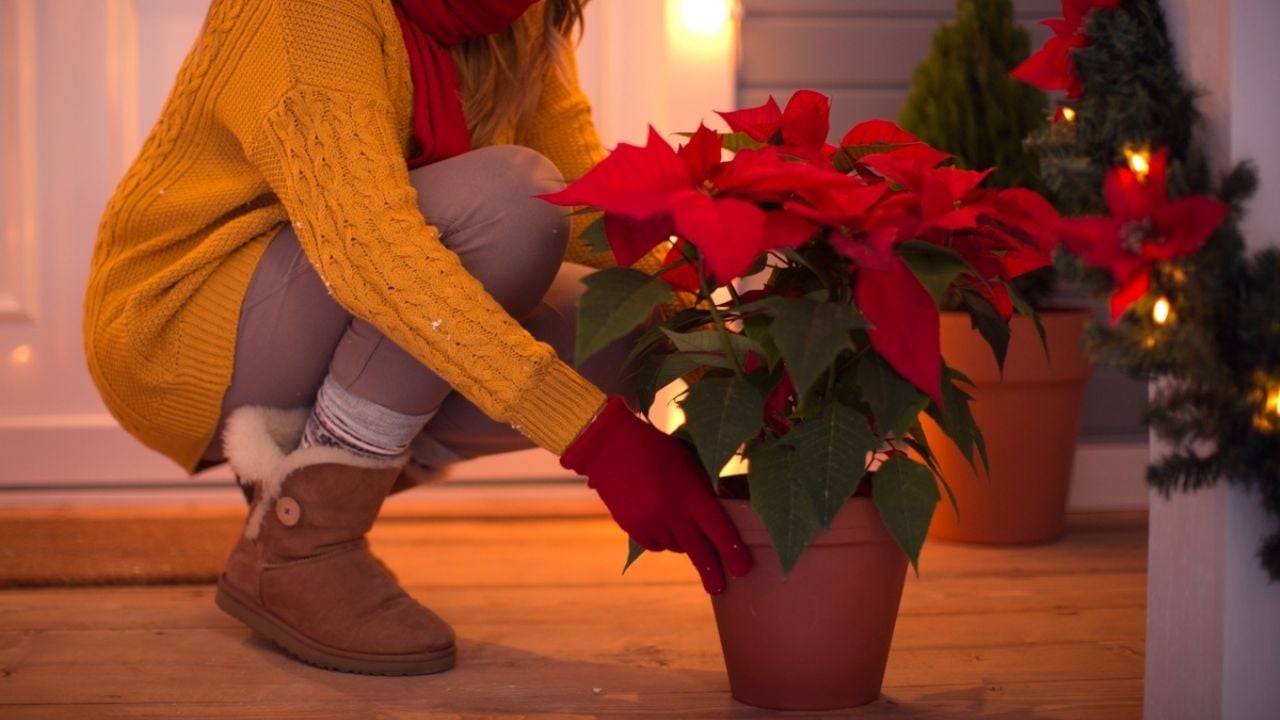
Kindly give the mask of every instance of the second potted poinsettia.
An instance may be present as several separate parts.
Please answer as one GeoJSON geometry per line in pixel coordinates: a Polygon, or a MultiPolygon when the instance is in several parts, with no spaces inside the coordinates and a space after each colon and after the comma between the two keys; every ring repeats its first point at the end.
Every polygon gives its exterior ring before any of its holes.
{"type": "MultiPolygon", "coordinates": [[[[926,420],[925,430],[934,441],[938,464],[954,492],[962,513],[936,512],[929,538],[995,544],[1021,544],[1054,539],[1065,530],[1069,490],[1090,366],[1079,341],[1093,310],[1052,294],[1057,276],[1051,267],[1019,277],[1017,286],[1038,315],[1014,317],[1008,328],[996,315],[975,328],[965,307],[968,298],[958,293],[942,314],[942,352],[947,361],[974,382],[972,411],[988,442],[989,473],[970,468],[965,458],[945,441],[943,433],[926,420]],[[993,344],[1005,361],[998,364],[988,346],[993,344]]],[[[972,168],[999,167],[987,183],[996,186],[1040,186],[1037,157],[1024,146],[1024,138],[1049,122],[1046,94],[1011,77],[1009,72],[1029,58],[1031,34],[1016,21],[1012,0],[956,0],[956,21],[938,26],[929,56],[916,68],[910,93],[901,115],[903,126],[930,143],[955,154],[957,166],[972,168]]],[[[1046,69],[1071,62],[1063,39],[1049,43],[1063,53],[1058,62],[1039,57],[1027,67],[1046,69]]],[[[1082,17],[1068,12],[1069,18],[1049,23],[1065,33],[1075,33],[1082,17]]],[[[1064,89],[1068,83],[1063,79],[1054,85],[1064,89]]]]}
{"type": "Polygon", "coordinates": [[[745,703],[794,709],[844,708],[878,697],[907,563],[915,564],[941,492],[920,418],[934,418],[973,463],[982,456],[984,444],[969,412],[963,376],[944,365],[939,347],[939,301],[952,292],[968,293],[976,306],[1006,324],[1014,310],[1006,291],[1012,277],[1050,263],[1045,218],[1057,219],[1046,202],[1030,191],[982,189],[984,174],[941,166],[949,157],[886,121],[871,121],[849,129],[838,146],[828,144],[830,102],[817,92],[799,91],[782,110],[776,103],[722,114],[732,133],[701,128],[676,150],[652,131],[645,147],[621,145],[591,172],[548,200],[603,210],[594,239],[620,266],[591,275],[579,308],[578,360],[647,323],[629,368],[642,404],[651,402],[656,390],[681,377],[690,383],[680,402],[687,421],[676,433],[691,442],[757,559],[757,569],[714,600],[732,692],[745,703]],[[746,477],[720,479],[721,470],[737,455],[748,461],[746,477]],[[685,296],[684,308],[654,323],[655,308],[685,296]],[[630,267],[648,256],[660,259],[651,273],[630,267]],[[753,290],[741,290],[746,277],[758,278],[753,290]]]}

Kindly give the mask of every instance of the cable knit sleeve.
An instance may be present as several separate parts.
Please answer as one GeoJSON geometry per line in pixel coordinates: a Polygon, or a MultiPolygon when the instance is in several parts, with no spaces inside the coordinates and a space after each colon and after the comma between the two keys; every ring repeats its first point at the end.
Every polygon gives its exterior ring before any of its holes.
{"type": "Polygon", "coordinates": [[[438,230],[426,224],[419,210],[385,98],[298,84],[269,112],[249,153],[285,206],[301,244],[336,300],[352,313],[372,323],[493,418],[510,423],[537,444],[560,455],[603,403],[603,393],[559,360],[550,346],[540,343],[506,313],[439,240],[438,230]]]}

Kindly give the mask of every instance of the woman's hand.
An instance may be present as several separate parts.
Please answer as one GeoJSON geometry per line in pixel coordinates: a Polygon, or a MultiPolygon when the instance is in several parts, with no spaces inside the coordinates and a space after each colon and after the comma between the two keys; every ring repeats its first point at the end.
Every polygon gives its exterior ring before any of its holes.
{"type": "Polygon", "coordinates": [[[636,417],[621,398],[612,397],[595,420],[565,452],[560,464],[586,477],[588,486],[596,490],[610,511],[616,523],[640,545],[650,551],[668,550],[687,553],[700,575],[706,592],[718,595],[726,586],[721,562],[735,576],[745,575],[752,567],[752,557],[729,518],[714,497],[709,480],[693,453],[686,446],[636,417]]]}

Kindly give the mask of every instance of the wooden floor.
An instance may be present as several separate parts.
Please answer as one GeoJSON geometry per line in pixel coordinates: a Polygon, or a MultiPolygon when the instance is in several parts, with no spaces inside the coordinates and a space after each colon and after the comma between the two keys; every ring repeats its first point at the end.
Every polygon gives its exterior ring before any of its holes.
{"type": "MultiPolygon", "coordinates": [[[[460,638],[459,666],[441,675],[416,678],[373,678],[325,672],[289,660],[214,607],[210,586],[0,590],[0,718],[306,718],[314,720],[357,718],[751,718],[777,715],[733,702],[728,689],[709,603],[682,557],[646,556],[624,578],[618,574],[626,551],[621,534],[606,518],[416,518],[402,515],[381,520],[371,541],[415,596],[452,622],[460,638]]],[[[1074,515],[1066,538],[1053,545],[1015,549],[990,549],[933,543],[926,546],[919,577],[907,581],[882,698],[871,706],[826,716],[869,718],[1121,719],[1141,717],[1147,522],[1141,514],[1074,515]]]]}

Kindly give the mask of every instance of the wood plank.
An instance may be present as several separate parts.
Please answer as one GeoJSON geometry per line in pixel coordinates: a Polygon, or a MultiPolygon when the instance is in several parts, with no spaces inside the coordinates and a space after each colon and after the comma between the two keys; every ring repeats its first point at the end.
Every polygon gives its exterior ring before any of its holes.
{"type": "MultiPolygon", "coordinates": [[[[407,520],[381,524],[375,532],[375,548],[413,593],[433,603],[440,597],[476,598],[481,605],[488,590],[523,591],[521,603],[553,604],[560,589],[581,588],[584,597],[598,596],[606,602],[633,600],[647,605],[654,598],[682,595],[704,602],[686,558],[669,554],[647,555],[623,577],[620,573],[623,549],[621,536],[608,521],[576,520],[559,522],[517,521],[498,523],[407,520]]],[[[902,615],[1040,610],[1069,611],[1096,608],[1142,608],[1145,604],[1143,515],[1137,514],[1072,516],[1068,534],[1060,543],[1032,548],[988,548],[939,543],[926,543],[921,576],[908,576],[902,607],[902,615]]],[[[161,627],[185,627],[193,621],[187,605],[211,607],[211,587],[195,586],[150,590],[138,588],[89,588],[73,593],[49,589],[0,592],[0,629],[21,629],[134,627],[158,622],[161,627]]]]}
{"type": "MultiPolygon", "coordinates": [[[[216,718],[482,717],[503,718],[745,718],[771,715],[731,700],[709,603],[682,557],[662,554],[644,558],[626,577],[620,576],[622,538],[606,519],[476,521],[406,516],[379,524],[374,544],[415,594],[453,623],[460,637],[460,664],[454,671],[428,678],[373,678],[325,672],[294,662],[213,607],[211,586],[20,590],[0,591],[0,717],[11,718],[156,718],[180,715],[216,718]]],[[[1145,519],[1142,515],[1073,516],[1070,531],[1058,544],[1026,548],[987,548],[931,543],[926,549],[924,574],[907,580],[882,699],[856,713],[867,718],[960,718],[987,717],[1105,719],[1140,717],[1143,667],[1145,519]]]]}
{"type": "MultiPolygon", "coordinates": [[[[1127,618],[1140,628],[1145,590],[1140,576],[1106,577],[1107,593],[1098,593],[1098,587],[1071,577],[1034,578],[1021,583],[1022,589],[1012,590],[989,580],[947,580],[930,587],[908,583],[901,604],[899,634],[916,625],[942,630],[948,618],[957,619],[957,627],[941,637],[963,637],[965,642],[976,642],[1000,628],[971,633],[967,630],[990,615],[998,626],[1004,617],[1026,617],[1028,623],[1072,626],[1081,617],[1127,618]]],[[[617,622],[617,607],[643,607],[647,616],[668,620],[674,625],[709,622],[710,604],[695,583],[628,586],[624,583],[612,586],[509,588],[428,588],[408,586],[410,593],[460,626],[473,622],[519,622],[546,628],[575,627],[601,617],[605,623],[617,622]]],[[[233,628],[239,625],[214,607],[212,586],[186,587],[19,591],[0,592],[0,630],[22,632],[49,630],[170,630],[233,628]]],[[[1026,629],[1012,628],[1008,632],[1027,633],[1026,629]]]]}
{"type": "MultiPolygon", "coordinates": [[[[426,522],[407,520],[379,523],[369,537],[374,548],[408,584],[428,586],[595,583],[619,579],[626,552],[625,535],[608,519],[478,521],[463,519],[455,521],[441,518],[426,522]]],[[[1027,547],[992,547],[927,541],[920,562],[922,580],[950,577],[1030,576],[1045,575],[1139,572],[1145,568],[1146,542],[1144,513],[1103,513],[1070,516],[1067,532],[1060,542],[1027,547]]],[[[625,576],[629,583],[689,581],[688,563],[680,555],[645,555],[625,576]]]]}
{"type": "MultiPolygon", "coordinates": [[[[495,687],[521,688],[521,699],[541,708],[561,697],[599,687],[622,694],[724,692],[727,683],[714,637],[704,632],[672,635],[668,646],[659,648],[630,628],[614,628],[604,632],[540,633],[533,639],[508,625],[476,628],[459,639],[460,666],[441,676],[397,683],[397,679],[351,676],[308,668],[290,660],[246,630],[122,631],[51,631],[0,635],[0,664],[9,669],[3,694],[6,704],[128,702],[215,702],[235,692],[245,697],[267,697],[284,704],[352,695],[375,699],[409,692],[412,684],[426,697],[443,686],[462,696],[482,697],[495,687]]],[[[1081,681],[1141,678],[1143,658],[1140,649],[1124,642],[1033,643],[1011,647],[894,649],[886,675],[887,688],[933,685],[979,686],[1060,681],[1065,675],[1081,681]]]]}
{"type": "MultiPolygon", "coordinates": [[[[468,718],[562,720],[570,719],[635,717],[672,720],[780,717],[778,713],[737,704],[724,693],[655,693],[625,698],[581,700],[576,696],[557,704],[553,711],[528,706],[513,712],[501,709],[514,703],[504,696],[512,688],[499,688],[498,703],[464,705],[446,689],[433,703],[393,696],[371,701],[349,697],[322,702],[304,701],[284,706],[267,701],[182,702],[181,713],[189,717],[244,720],[278,720],[282,718],[304,718],[308,720],[346,720],[369,717],[391,720],[429,717],[435,720],[468,718]],[[456,701],[446,705],[444,698],[456,701]]],[[[855,717],[865,720],[913,718],[943,720],[989,717],[1022,720],[1125,720],[1141,718],[1142,681],[1130,679],[1095,681],[1009,684],[971,687],[939,686],[888,688],[880,700],[856,710],[825,713],[786,713],[787,718],[855,717]]],[[[105,719],[170,720],[176,715],[174,704],[120,702],[109,704],[32,705],[7,707],[7,720],[47,720],[88,717],[105,719]]]]}

